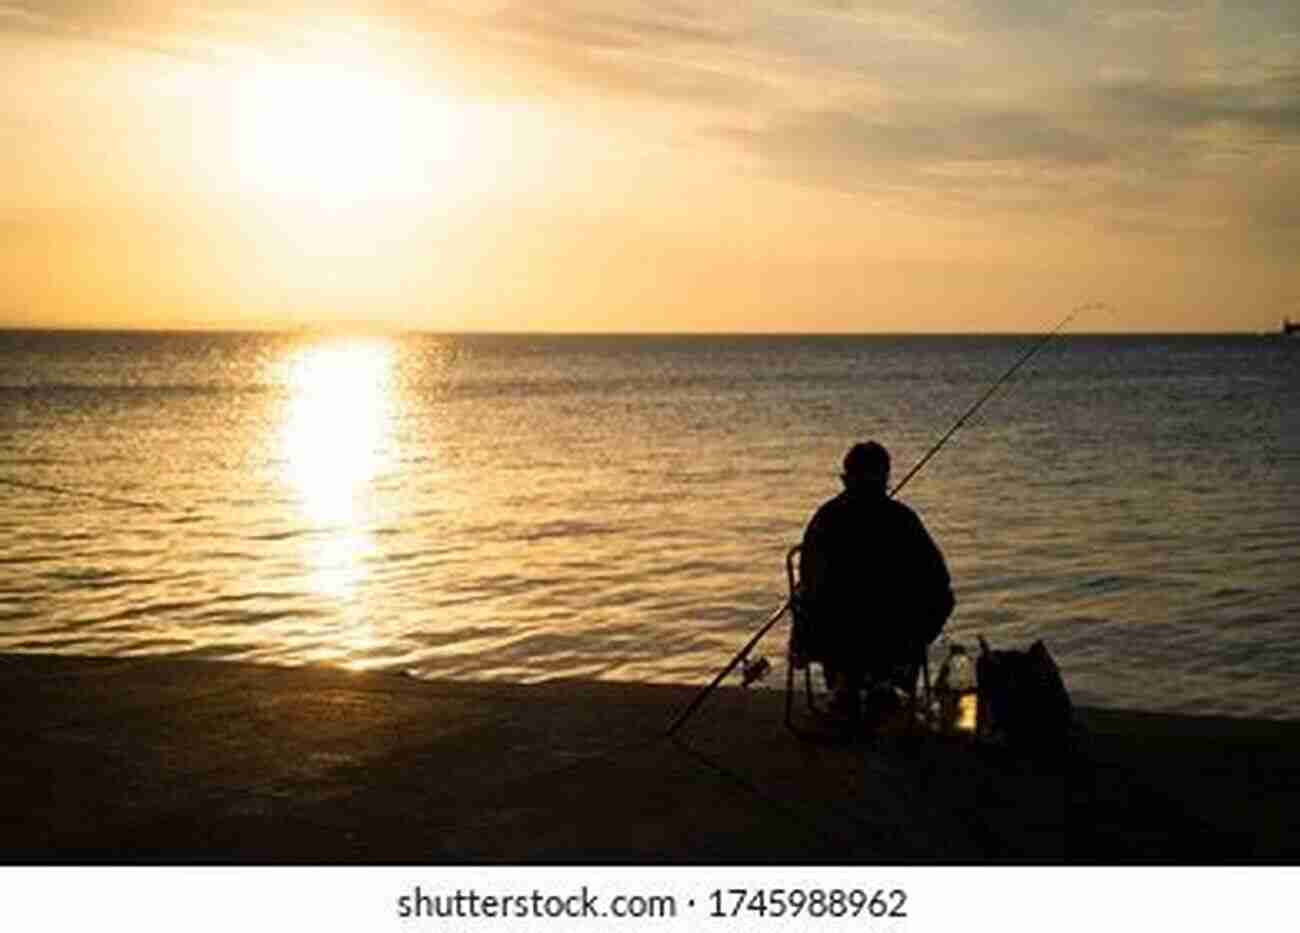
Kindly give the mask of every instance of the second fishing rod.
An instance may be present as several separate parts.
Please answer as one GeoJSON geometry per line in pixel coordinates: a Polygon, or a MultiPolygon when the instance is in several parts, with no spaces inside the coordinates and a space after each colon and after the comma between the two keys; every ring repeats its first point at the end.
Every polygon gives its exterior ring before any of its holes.
{"type": "MultiPolygon", "coordinates": [[[[889,497],[896,497],[901,491],[992,396],[1075,317],[1084,312],[1106,307],[1100,303],[1088,303],[1074,308],[1019,357],[986,391],[982,393],[888,493],[889,497]]],[[[704,701],[738,665],[747,659],[749,654],[766,633],[791,609],[788,597],[767,619],[758,630],[718,673],[710,683],[699,692],[668,729],[668,736],[676,733],[696,711],[704,701]]]]}

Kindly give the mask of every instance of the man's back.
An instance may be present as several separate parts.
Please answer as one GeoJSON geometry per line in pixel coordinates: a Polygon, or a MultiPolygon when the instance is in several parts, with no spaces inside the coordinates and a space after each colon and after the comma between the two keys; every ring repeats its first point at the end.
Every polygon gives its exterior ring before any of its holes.
{"type": "Polygon", "coordinates": [[[927,643],[937,635],[953,605],[949,577],[942,555],[914,511],[879,491],[856,491],[847,489],[818,508],[805,533],[801,552],[800,571],[806,605],[820,627],[834,627],[851,641],[927,643]]]}
{"type": "Polygon", "coordinates": [[[801,592],[794,647],[803,657],[820,661],[839,702],[856,716],[858,688],[868,680],[890,682],[909,693],[914,686],[922,648],[936,638],[954,605],[948,572],[941,553],[912,509],[888,497],[890,457],[883,445],[872,441],[853,445],[843,459],[843,492],[817,509],[805,532],[800,558],[801,592]]]}

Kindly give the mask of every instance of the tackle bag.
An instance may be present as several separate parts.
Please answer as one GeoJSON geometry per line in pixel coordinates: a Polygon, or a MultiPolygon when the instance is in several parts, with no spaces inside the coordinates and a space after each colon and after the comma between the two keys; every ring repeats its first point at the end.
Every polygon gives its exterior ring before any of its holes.
{"type": "Polygon", "coordinates": [[[1061,673],[1042,640],[1037,640],[1026,650],[994,650],[980,637],[981,652],[975,664],[979,699],[978,728],[981,736],[999,738],[1015,744],[1052,746],[1069,738],[1075,730],[1073,707],[1061,673]]]}

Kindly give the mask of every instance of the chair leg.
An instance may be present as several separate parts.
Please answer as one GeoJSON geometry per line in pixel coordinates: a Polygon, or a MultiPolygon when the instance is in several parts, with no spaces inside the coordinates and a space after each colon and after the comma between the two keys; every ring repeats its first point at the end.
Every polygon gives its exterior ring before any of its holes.
{"type": "Polygon", "coordinates": [[[916,717],[914,708],[914,719],[922,719],[927,726],[931,725],[932,703],[931,684],[928,666],[928,652],[923,648],[920,662],[921,688],[914,696],[913,703],[921,703],[920,715],[916,717]]]}
{"type": "Polygon", "coordinates": [[[812,667],[810,662],[805,668],[805,694],[808,707],[810,711],[816,714],[821,714],[822,711],[816,700],[811,671],[812,667]]]}
{"type": "Polygon", "coordinates": [[[792,710],[792,706],[794,674],[793,651],[788,650],[786,660],[786,685],[785,708],[785,724],[791,731],[795,731],[793,723],[792,710]]]}

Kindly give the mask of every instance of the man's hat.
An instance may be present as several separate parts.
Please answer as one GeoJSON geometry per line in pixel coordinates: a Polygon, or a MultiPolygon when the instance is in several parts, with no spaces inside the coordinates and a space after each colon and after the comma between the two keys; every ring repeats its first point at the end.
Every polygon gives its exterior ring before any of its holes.
{"type": "Polygon", "coordinates": [[[843,474],[845,478],[886,481],[890,470],[890,457],[886,449],[880,444],[874,441],[854,444],[846,454],[843,461],[843,474]]]}

